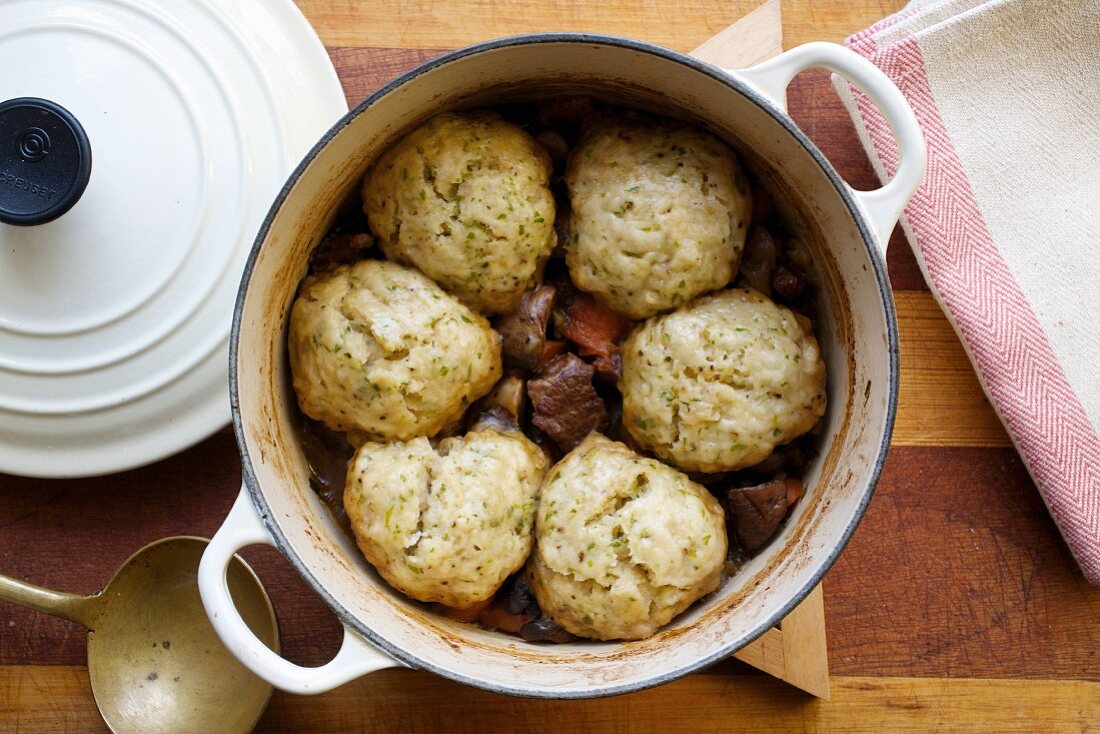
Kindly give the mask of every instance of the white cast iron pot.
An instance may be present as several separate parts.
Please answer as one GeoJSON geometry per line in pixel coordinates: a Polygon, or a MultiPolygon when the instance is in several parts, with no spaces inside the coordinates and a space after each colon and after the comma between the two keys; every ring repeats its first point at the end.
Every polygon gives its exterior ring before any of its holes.
{"type": "Polygon", "coordinates": [[[669,50],[620,38],[575,34],[546,34],[503,39],[457,51],[425,64],[379,90],[337,123],[292,174],[263,223],[245,271],[237,303],[231,346],[232,415],[244,466],[244,487],[227,520],[207,549],[198,575],[203,602],[223,642],[251,670],[280,689],[316,694],[376,669],[404,664],[493,691],[536,697],[577,698],[627,692],[667,682],[732,654],[775,624],[816,585],[850,538],[870,499],[886,454],[894,417],[898,380],[897,330],[884,259],[886,240],[922,175],[926,150],[914,116],[896,87],[869,62],[835,44],[808,43],[748,70],[726,71],[669,50]],[[441,617],[386,587],[310,488],[308,468],[295,433],[285,343],[288,312],[312,249],[330,226],[339,203],[357,187],[369,162],[401,134],[438,112],[565,93],[584,93],[700,123],[729,141],[802,226],[821,278],[818,330],[829,367],[829,403],[821,454],[804,477],[809,491],[779,536],[722,588],[647,640],[625,643],[534,644],[441,617]],[[279,657],[250,633],[232,604],[225,582],[225,566],[236,550],[257,542],[275,545],[336,612],[345,627],[344,644],[333,660],[317,668],[302,668],[279,657]],[[902,153],[897,176],[872,193],[851,190],[785,112],[785,88],[796,73],[812,67],[832,68],[864,89],[890,122],[902,153]]]}

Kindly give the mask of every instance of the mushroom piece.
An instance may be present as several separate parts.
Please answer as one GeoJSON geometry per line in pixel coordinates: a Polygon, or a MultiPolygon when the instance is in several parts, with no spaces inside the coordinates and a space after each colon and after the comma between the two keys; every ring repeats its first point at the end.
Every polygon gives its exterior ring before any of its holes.
{"type": "Polygon", "coordinates": [[[775,272],[772,282],[772,287],[779,299],[788,302],[798,301],[804,294],[807,284],[805,277],[793,270],[781,265],[775,272]]]}
{"type": "Polygon", "coordinates": [[[542,285],[524,294],[518,309],[502,316],[497,320],[496,328],[502,337],[502,347],[504,356],[518,367],[529,370],[535,369],[539,365],[546,342],[547,327],[556,299],[556,289],[550,285],[542,285]]]}
{"type": "Polygon", "coordinates": [[[525,380],[517,374],[508,374],[499,380],[490,393],[474,404],[471,415],[475,416],[468,430],[475,431],[489,427],[515,431],[521,430],[526,400],[525,380]]]}
{"type": "Polygon", "coordinates": [[[763,227],[757,226],[750,231],[743,251],[740,266],[740,275],[749,286],[770,298],[772,297],[772,288],[773,274],[777,265],[778,251],[777,243],[769,231],[763,227]]]}

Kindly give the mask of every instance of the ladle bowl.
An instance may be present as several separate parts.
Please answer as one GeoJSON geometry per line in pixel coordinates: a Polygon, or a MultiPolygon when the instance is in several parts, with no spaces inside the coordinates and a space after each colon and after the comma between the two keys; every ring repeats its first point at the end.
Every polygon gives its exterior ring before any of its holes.
{"type": "MultiPolygon", "coordinates": [[[[149,544],[128,559],[101,592],[87,596],[52,591],[0,575],[0,598],[81,624],[88,628],[88,668],[93,695],[106,724],[117,734],[125,732],[251,732],[271,695],[272,687],[246,669],[220,642],[202,606],[197,585],[197,568],[208,541],[199,537],[175,536],[149,544]]],[[[280,649],[276,617],[271,602],[255,574],[237,555],[225,570],[230,591],[249,628],[274,652],[280,649]]]]}

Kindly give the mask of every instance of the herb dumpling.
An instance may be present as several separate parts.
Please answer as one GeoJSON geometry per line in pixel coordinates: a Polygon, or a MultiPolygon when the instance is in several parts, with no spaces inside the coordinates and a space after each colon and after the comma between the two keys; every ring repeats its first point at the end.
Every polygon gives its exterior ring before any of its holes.
{"type": "Polygon", "coordinates": [[[549,462],[542,450],[520,433],[487,429],[445,439],[435,449],[426,438],[385,444],[368,443],[359,448],[349,465],[343,502],[361,551],[387,582],[413,599],[464,608],[491,597],[507,577],[522,567],[531,549],[537,492],[549,462]]]}
{"type": "Polygon", "coordinates": [[[809,431],[826,411],[826,368],[808,320],[751,289],[738,287],[705,297],[674,313],[652,318],[633,331],[622,347],[622,374],[619,384],[623,397],[622,419],[624,427],[641,447],[687,471],[716,472],[746,468],[762,461],[777,447],[809,431]]]}
{"type": "Polygon", "coordinates": [[[527,574],[541,610],[566,630],[578,636],[606,640],[647,638],[719,584],[728,547],[723,511],[717,500],[704,488],[680,472],[656,460],[640,456],[625,445],[593,433],[551,469],[542,487],[536,522],[536,548],[528,564],[527,574]]]}
{"type": "Polygon", "coordinates": [[[500,338],[485,319],[440,289],[435,283],[414,269],[381,260],[365,260],[306,278],[291,311],[288,344],[294,390],[303,413],[359,440],[386,440],[430,436],[461,415],[470,403],[489,392],[502,373],[500,338]]]}
{"type": "Polygon", "coordinates": [[[567,263],[574,283],[615,310],[637,320],[686,304],[697,295],[726,286],[735,274],[744,244],[752,202],[747,180],[734,153],[716,137],[694,127],[670,122],[611,119],[592,124],[570,155],[565,179],[571,204],[570,239],[566,246],[567,263]]]}
{"type": "Polygon", "coordinates": [[[394,144],[372,165],[363,182],[362,197],[368,221],[385,255],[392,260],[415,266],[468,305],[485,314],[505,313],[517,308],[523,293],[539,283],[543,267],[557,241],[554,229],[555,205],[550,189],[551,161],[545,150],[526,132],[489,111],[439,114],[394,144]]]}

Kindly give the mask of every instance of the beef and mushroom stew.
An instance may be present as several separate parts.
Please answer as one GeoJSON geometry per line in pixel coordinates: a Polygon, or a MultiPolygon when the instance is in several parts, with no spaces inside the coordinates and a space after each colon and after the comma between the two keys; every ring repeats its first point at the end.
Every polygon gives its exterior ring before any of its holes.
{"type": "Polygon", "coordinates": [[[802,479],[826,405],[824,362],[813,331],[815,280],[811,264],[772,200],[725,143],[703,129],[576,96],[503,108],[440,114],[399,139],[375,161],[315,252],[291,314],[288,350],[300,417],[300,436],[315,489],[356,540],[366,559],[392,587],[455,618],[539,642],[646,638],[720,584],[772,540],[806,491],[802,479]]]}

